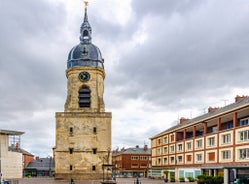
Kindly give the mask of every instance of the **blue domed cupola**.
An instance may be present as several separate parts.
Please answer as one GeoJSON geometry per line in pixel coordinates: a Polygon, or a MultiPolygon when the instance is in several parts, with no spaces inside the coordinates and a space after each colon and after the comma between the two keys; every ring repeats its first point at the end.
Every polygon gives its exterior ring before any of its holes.
{"type": "Polygon", "coordinates": [[[92,30],[90,25],[88,21],[87,8],[87,2],[85,5],[85,9],[84,20],[81,26],[80,31],[80,43],[71,49],[68,56],[67,67],[68,69],[73,67],[84,66],[88,66],[104,68],[104,60],[98,47],[93,44],[92,43],[92,30]]]}

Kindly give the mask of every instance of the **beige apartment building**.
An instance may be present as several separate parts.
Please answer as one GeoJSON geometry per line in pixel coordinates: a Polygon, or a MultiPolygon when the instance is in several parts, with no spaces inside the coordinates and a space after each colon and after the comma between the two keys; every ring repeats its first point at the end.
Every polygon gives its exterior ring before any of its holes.
{"type": "Polygon", "coordinates": [[[181,118],[180,123],[156,135],[151,138],[152,158],[152,165],[151,176],[159,177],[163,176],[163,170],[168,170],[170,176],[175,176],[177,181],[181,177],[195,177],[202,174],[217,176],[224,176],[224,184],[232,182],[237,178],[244,180],[248,180],[249,176],[249,96],[237,96],[234,103],[221,108],[209,108],[208,113],[192,119],[187,119],[181,118]]]}
{"type": "Polygon", "coordinates": [[[8,130],[0,130],[0,171],[1,175],[0,176],[0,180],[3,179],[13,179],[22,178],[23,166],[23,154],[18,152],[9,151],[9,144],[12,143],[10,139],[13,138],[15,139],[15,143],[18,143],[20,146],[20,136],[25,133],[23,132],[8,130]]]}

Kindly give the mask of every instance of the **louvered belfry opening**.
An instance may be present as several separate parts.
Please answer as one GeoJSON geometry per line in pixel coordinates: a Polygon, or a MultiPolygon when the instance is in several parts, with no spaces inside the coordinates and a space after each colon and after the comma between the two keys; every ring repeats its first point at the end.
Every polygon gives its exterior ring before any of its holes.
{"type": "Polygon", "coordinates": [[[79,98],[78,96],[79,100],[79,107],[81,108],[85,108],[90,107],[91,99],[90,100],[91,94],[91,90],[87,87],[82,87],[79,91],[79,98]]]}

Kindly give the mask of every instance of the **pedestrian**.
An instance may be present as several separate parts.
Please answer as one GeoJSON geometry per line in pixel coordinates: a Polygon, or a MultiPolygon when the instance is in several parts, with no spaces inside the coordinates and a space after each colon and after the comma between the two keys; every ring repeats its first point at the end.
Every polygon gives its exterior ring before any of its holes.
{"type": "Polygon", "coordinates": [[[69,184],[74,184],[74,181],[71,177],[70,182],[69,184]]]}

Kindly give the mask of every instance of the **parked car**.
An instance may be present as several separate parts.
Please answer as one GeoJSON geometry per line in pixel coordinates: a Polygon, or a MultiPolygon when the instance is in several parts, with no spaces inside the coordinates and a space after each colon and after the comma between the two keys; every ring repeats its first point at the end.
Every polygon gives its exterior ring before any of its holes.
{"type": "Polygon", "coordinates": [[[2,180],[1,183],[2,184],[10,184],[10,181],[6,180],[2,180]]]}

